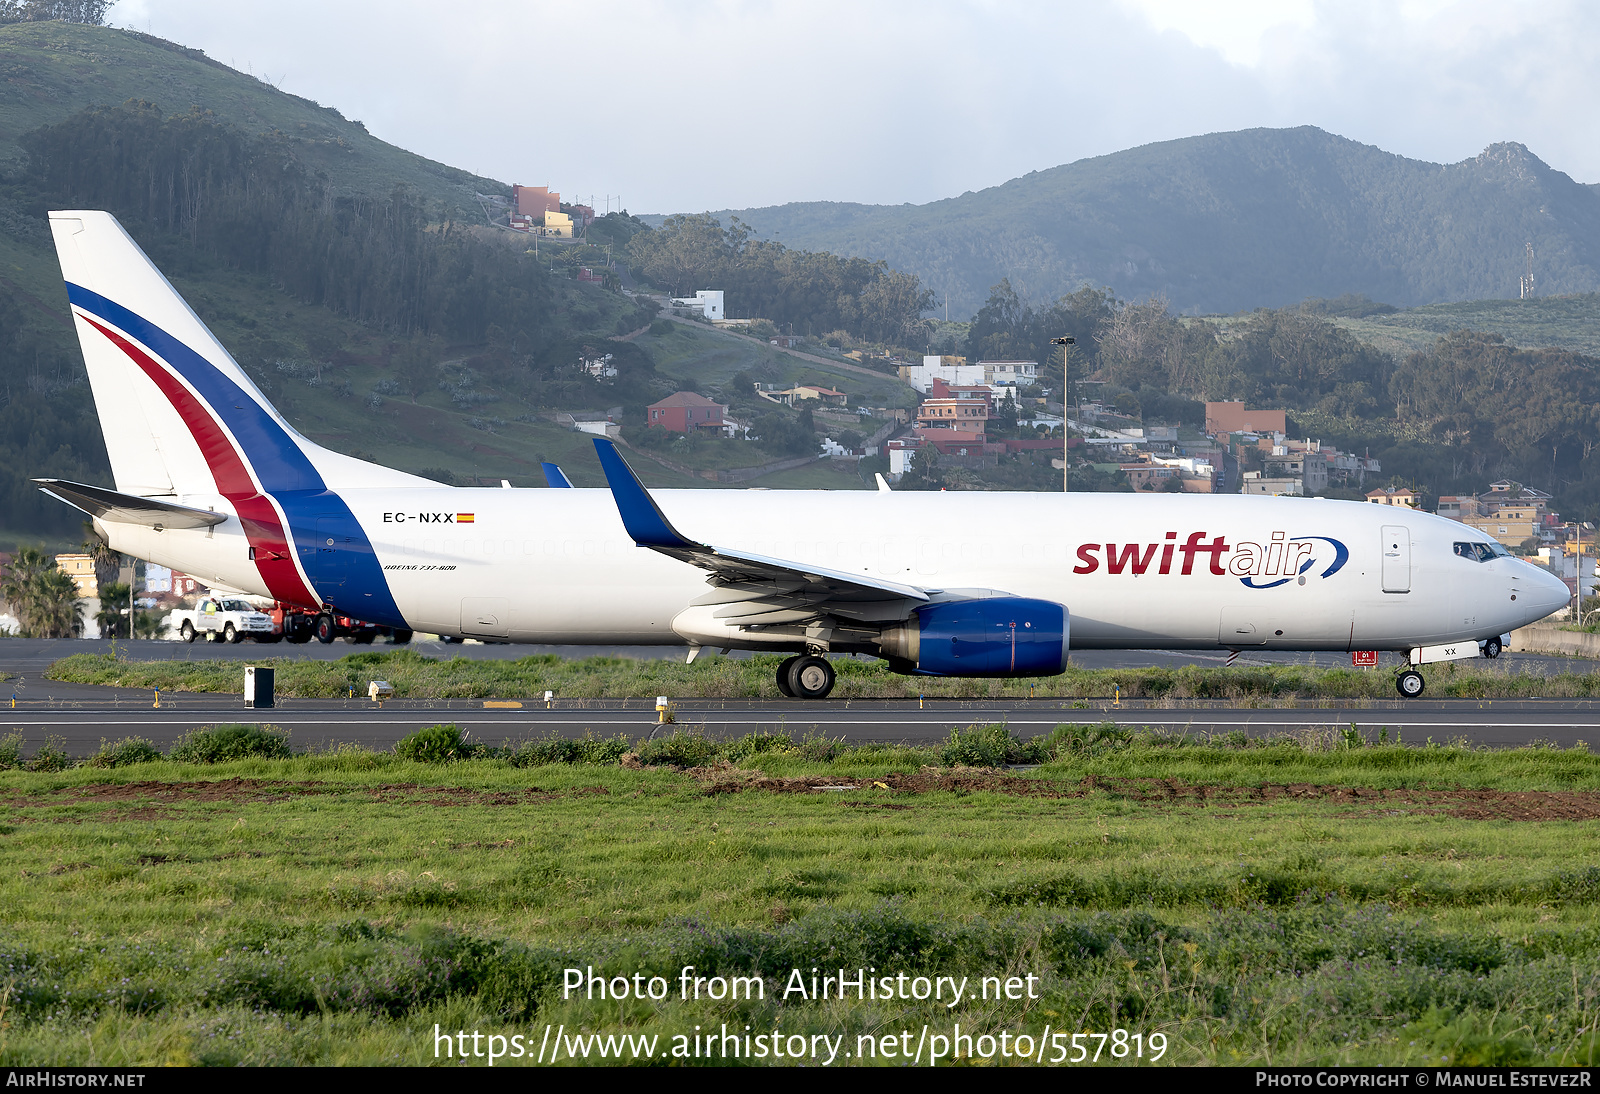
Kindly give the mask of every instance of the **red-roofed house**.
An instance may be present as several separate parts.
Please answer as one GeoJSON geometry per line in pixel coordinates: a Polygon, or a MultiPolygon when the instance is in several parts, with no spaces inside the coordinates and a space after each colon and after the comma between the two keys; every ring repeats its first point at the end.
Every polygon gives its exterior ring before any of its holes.
{"type": "Polygon", "coordinates": [[[703,396],[690,392],[677,392],[647,407],[647,425],[661,427],[670,431],[689,432],[705,429],[721,431],[727,407],[703,396]]]}

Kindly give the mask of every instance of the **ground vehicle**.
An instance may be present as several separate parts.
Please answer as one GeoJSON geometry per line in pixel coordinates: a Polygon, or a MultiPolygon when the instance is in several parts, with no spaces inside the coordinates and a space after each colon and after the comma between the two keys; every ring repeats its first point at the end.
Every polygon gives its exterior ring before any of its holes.
{"type": "Polygon", "coordinates": [[[411,640],[412,632],[407,629],[380,626],[329,611],[310,609],[275,601],[268,613],[278,634],[292,643],[308,643],[313,637],[324,643],[330,643],[340,636],[355,644],[371,644],[377,637],[389,637],[394,644],[405,644],[411,640]]]}
{"type": "Polygon", "coordinates": [[[167,627],[188,643],[203,635],[207,641],[222,641],[236,643],[247,637],[262,641],[277,641],[273,619],[241,599],[208,597],[200,602],[195,609],[175,609],[167,618],[167,627]]]}
{"type": "MultiPolygon", "coordinates": [[[[1107,494],[646,491],[609,440],[594,440],[610,490],[455,489],[324,449],[294,432],[108,212],[76,211],[49,214],[117,488],[39,479],[48,493],[88,513],[112,547],[317,613],[318,637],[336,638],[339,615],[454,637],[576,644],[675,644],[788,652],[778,686],[803,698],[826,697],[834,681],[825,653],[869,653],[899,672],[959,676],[1034,676],[1061,672],[1070,648],[1173,649],[1388,650],[1420,663],[1477,654],[1479,643],[1549,614],[1568,603],[1566,585],[1543,569],[1493,551],[1488,536],[1444,518],[1382,506],[1273,497],[1107,494]]],[[[1420,694],[1421,677],[1408,670],[1397,677],[1404,695],[1420,694]]]]}

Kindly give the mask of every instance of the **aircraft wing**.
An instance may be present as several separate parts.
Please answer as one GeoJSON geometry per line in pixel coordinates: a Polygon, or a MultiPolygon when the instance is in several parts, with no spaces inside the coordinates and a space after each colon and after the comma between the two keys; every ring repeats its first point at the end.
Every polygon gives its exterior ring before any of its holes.
{"type": "Polygon", "coordinates": [[[692,603],[717,606],[714,615],[732,625],[764,625],[801,622],[825,612],[863,621],[903,618],[909,609],[931,600],[928,590],[863,574],[852,574],[718,547],[693,540],[678,533],[609,439],[595,438],[594,443],[626,530],[637,544],[711,572],[714,589],[692,603]]]}

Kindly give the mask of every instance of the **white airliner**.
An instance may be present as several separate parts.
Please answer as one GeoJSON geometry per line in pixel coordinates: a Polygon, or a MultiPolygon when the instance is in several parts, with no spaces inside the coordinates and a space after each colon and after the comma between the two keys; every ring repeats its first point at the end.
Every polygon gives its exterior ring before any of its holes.
{"type": "Polygon", "coordinates": [[[1381,650],[1407,655],[1396,684],[1409,697],[1424,690],[1417,663],[1498,653],[1503,633],[1548,615],[1568,602],[1566,585],[1463,524],[1405,509],[1335,501],[1237,496],[682,490],[647,492],[609,440],[595,442],[610,489],[456,489],[327,450],[297,434],[108,212],[63,210],[49,216],[110,460],[116,489],[37,479],[48,493],[86,512],[115,550],[179,569],[216,586],[408,631],[533,643],[686,645],[788,652],[777,680],[785,694],[821,699],[834,685],[828,652],[882,656],[896,672],[959,676],[1043,676],[1062,671],[1070,649],[1381,650]]]}

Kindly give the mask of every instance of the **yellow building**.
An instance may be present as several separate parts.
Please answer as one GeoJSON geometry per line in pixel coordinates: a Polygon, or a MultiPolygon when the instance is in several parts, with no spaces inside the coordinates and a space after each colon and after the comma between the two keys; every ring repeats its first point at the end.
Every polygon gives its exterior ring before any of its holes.
{"type": "Polygon", "coordinates": [[[1538,534],[1539,526],[1536,507],[1530,506],[1504,505],[1497,513],[1461,519],[1462,523],[1486,533],[1506,547],[1519,547],[1522,543],[1538,534]]]}
{"type": "Polygon", "coordinates": [[[94,598],[98,596],[98,583],[93,557],[86,554],[60,554],[55,556],[56,566],[71,577],[77,589],[79,596],[85,598],[94,598]]]}
{"type": "Polygon", "coordinates": [[[553,211],[544,213],[544,226],[542,230],[544,236],[562,238],[572,238],[574,234],[573,221],[569,214],[553,211]]]}

